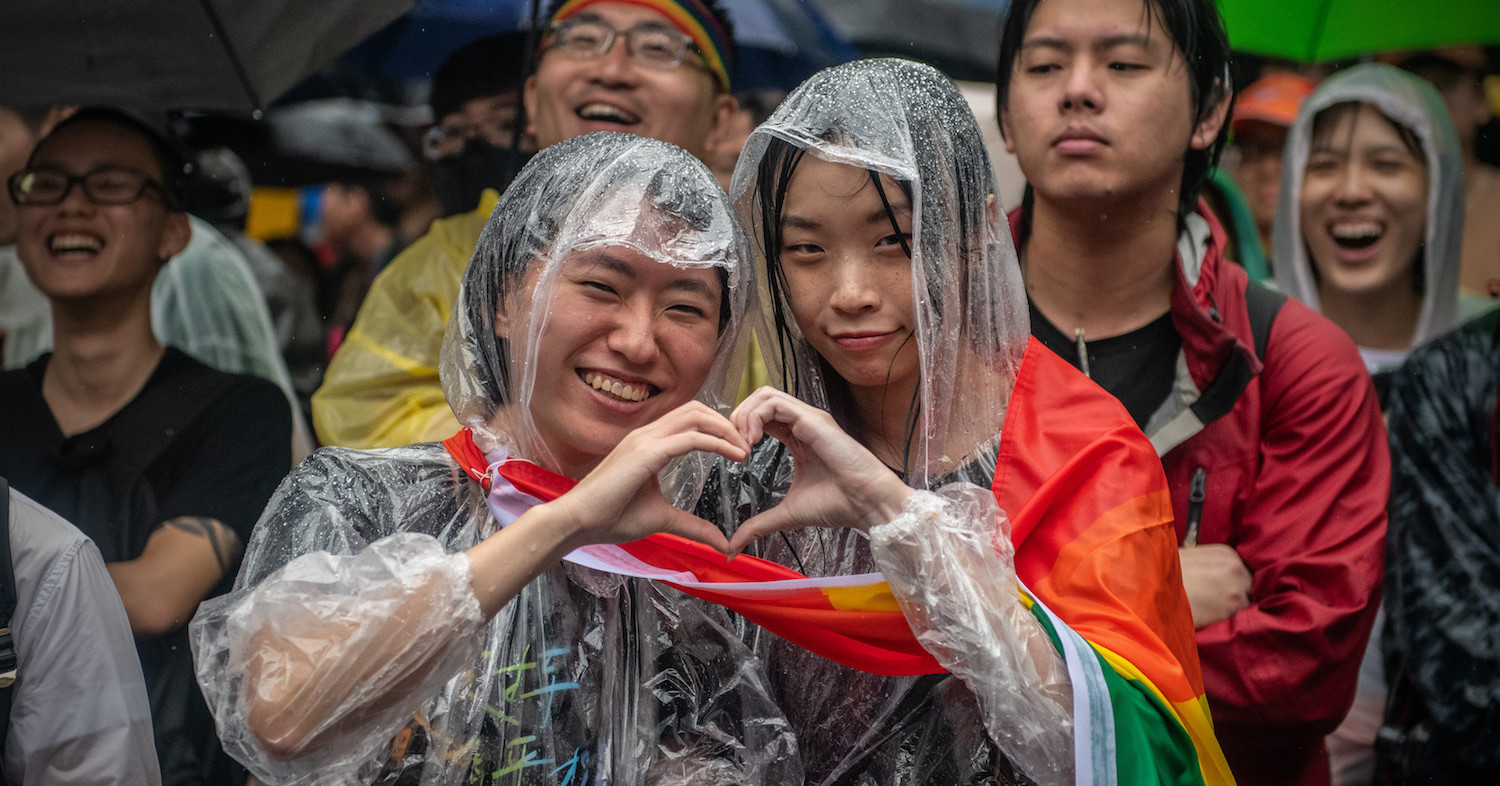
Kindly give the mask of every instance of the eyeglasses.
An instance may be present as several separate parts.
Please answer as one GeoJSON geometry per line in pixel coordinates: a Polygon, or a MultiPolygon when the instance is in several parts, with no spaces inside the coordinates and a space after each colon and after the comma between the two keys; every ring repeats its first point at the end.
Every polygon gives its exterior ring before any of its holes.
{"type": "Polygon", "coordinates": [[[512,95],[490,99],[479,109],[472,111],[466,110],[450,122],[441,123],[430,128],[424,136],[422,141],[424,155],[430,160],[436,160],[462,152],[466,144],[472,140],[480,139],[496,147],[509,147],[513,144],[518,113],[517,99],[512,95]]]}
{"type": "Polygon", "coordinates": [[[678,67],[682,64],[688,51],[698,51],[691,38],[680,31],[648,23],[625,29],[618,29],[600,20],[588,19],[571,19],[555,23],[551,27],[552,47],[568,57],[576,59],[595,59],[603,56],[611,50],[618,34],[625,36],[627,54],[637,63],[654,68],[667,69],[678,67]]]}
{"type": "Polygon", "coordinates": [[[6,181],[11,198],[19,206],[47,206],[59,204],[65,199],[75,184],[81,185],[88,200],[96,205],[126,205],[138,201],[148,189],[156,191],[169,208],[175,208],[175,201],[163,185],[141,173],[121,167],[103,167],[81,175],[74,175],[54,168],[35,168],[18,172],[6,181]]]}

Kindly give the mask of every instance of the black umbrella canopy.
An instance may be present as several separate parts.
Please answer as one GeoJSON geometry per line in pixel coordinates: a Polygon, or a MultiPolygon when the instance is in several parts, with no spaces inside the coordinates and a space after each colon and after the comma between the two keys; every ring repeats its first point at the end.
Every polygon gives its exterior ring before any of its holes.
{"type": "Polygon", "coordinates": [[[292,185],[398,177],[415,165],[415,158],[393,130],[384,124],[376,107],[352,101],[334,99],[304,103],[275,109],[267,114],[272,144],[270,154],[249,163],[256,182],[292,185]]]}
{"type": "Polygon", "coordinates": [[[172,134],[186,146],[197,149],[228,148],[242,161],[256,186],[297,187],[333,182],[364,182],[393,179],[404,175],[417,161],[412,151],[389,122],[387,107],[358,100],[334,98],[271,107],[261,118],[191,113],[173,119],[172,134]]]}
{"type": "Polygon", "coordinates": [[[993,82],[996,74],[999,26],[1002,13],[1009,8],[1010,0],[813,0],[837,29],[866,56],[892,56],[918,60],[932,65],[956,80],[993,82]]]}
{"type": "Polygon", "coordinates": [[[413,0],[4,0],[0,38],[0,105],[107,104],[158,110],[260,111],[283,92],[410,8],[413,0]]]}

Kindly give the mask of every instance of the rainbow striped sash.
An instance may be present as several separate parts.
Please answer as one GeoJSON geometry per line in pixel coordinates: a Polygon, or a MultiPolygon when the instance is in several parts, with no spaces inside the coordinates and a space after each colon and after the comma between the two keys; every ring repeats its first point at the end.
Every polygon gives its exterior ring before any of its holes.
{"type": "MultiPolygon", "coordinates": [[[[1075,768],[1078,784],[1234,784],[1214,734],[1202,686],[1191,625],[1177,567],[1169,501],[1159,459],[1118,403],[1033,340],[1027,349],[1006,416],[994,482],[995,496],[1012,521],[1020,596],[1066,660],[1074,692],[1075,768]]],[[[783,565],[746,555],[729,560],[706,545],[660,533],[632,543],[581,547],[565,560],[603,571],[660,581],[706,601],[722,605],[795,644],[851,668],[892,677],[947,672],[917,641],[884,578],[879,573],[811,579],[783,565]]],[[[559,497],[576,482],[519,459],[488,462],[465,430],[443,443],[464,469],[489,491],[489,507],[502,527],[532,507],[559,497]]]]}

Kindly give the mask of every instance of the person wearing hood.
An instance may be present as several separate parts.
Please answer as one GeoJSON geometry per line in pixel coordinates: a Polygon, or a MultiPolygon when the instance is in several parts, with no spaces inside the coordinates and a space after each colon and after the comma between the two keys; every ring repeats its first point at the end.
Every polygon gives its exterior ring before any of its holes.
{"type": "MultiPolygon", "coordinates": [[[[1332,75],[1307,99],[1289,133],[1282,189],[1274,230],[1278,286],[1327,316],[1354,338],[1385,407],[1391,376],[1411,350],[1449,331],[1460,322],[1459,274],[1464,220],[1462,154],[1445,105],[1436,90],[1420,78],[1386,64],[1363,64],[1332,75]]],[[[1386,682],[1380,649],[1384,615],[1378,616],[1361,667],[1355,702],[1346,720],[1329,736],[1330,763],[1336,783],[1367,783],[1374,776],[1376,739],[1386,702],[1386,682]]]]}
{"type": "Polygon", "coordinates": [[[1352,700],[1359,664],[1378,606],[1389,476],[1388,452],[1376,397],[1353,342],[1325,317],[1252,281],[1228,259],[1223,228],[1197,195],[1226,138],[1224,123],[1232,103],[1228,82],[1229,42],[1218,9],[1210,0],[1014,0],[1001,31],[997,101],[1002,129],[1031,187],[1011,219],[1031,307],[1033,334],[1121,400],[1156,449],[1168,477],[1184,578],[1214,725],[1236,779],[1244,783],[1325,785],[1329,778],[1323,740],[1342,720],[1352,700]]]}
{"type": "Polygon", "coordinates": [[[1389,375],[1412,349],[1446,332],[1494,303],[1459,295],[1461,246],[1464,229],[1463,156],[1445,104],[1430,83],[1391,66],[1373,63],[1356,66],[1331,76],[1307,99],[1289,133],[1280,199],[1273,231],[1276,283],[1280,289],[1325,315],[1351,336],[1383,396],[1389,375]]]}
{"type": "Polygon", "coordinates": [[[494,209],[464,277],[444,346],[441,375],[449,403],[467,429],[446,441],[376,451],[324,448],[285,479],[257,525],[233,593],[201,608],[190,628],[200,681],[226,747],[259,777],[273,783],[783,784],[799,781],[795,742],[725,612],[658,585],[585,567],[575,552],[668,531],[726,552],[728,541],[715,527],[666,503],[695,493],[707,460],[671,461],[699,449],[737,461],[749,450],[727,419],[710,409],[734,388],[750,270],[747,246],[726,197],[704,164],[669,144],[626,134],[590,134],[553,145],[530,160],[494,209]],[[577,486],[550,502],[540,502],[525,478],[577,486]]]}
{"type": "MultiPolygon", "coordinates": [[[[555,0],[536,48],[535,69],[522,86],[526,134],[539,149],[590,131],[614,130],[665,140],[705,160],[731,125],[737,105],[729,91],[736,55],[729,18],[716,0],[555,0]]],[[[438,221],[376,277],[345,340],[329,364],[322,386],[312,397],[314,428],[323,444],[362,448],[391,447],[428,439],[442,439],[458,426],[439,385],[439,359],[443,333],[462,274],[499,192],[488,190],[465,212],[438,221]]],[[[476,193],[471,180],[459,192],[465,196],[476,193]]],[[[454,136],[462,136],[465,124],[454,122],[454,136]]],[[[487,190],[505,186],[499,182],[486,184],[487,190]]],[[[445,176],[443,191],[455,184],[445,176]]]]}
{"type": "Polygon", "coordinates": [[[824,70],[799,87],[747,141],[730,190],[759,251],[760,291],[769,293],[757,332],[781,387],[754,391],[730,416],[755,449],[746,465],[725,465],[706,487],[698,512],[733,532],[732,546],[821,578],[880,570],[917,638],[937,662],[924,671],[866,673],[834,663],[749,626],[746,632],[797,735],[810,783],[1232,783],[1205,712],[1187,600],[1180,584],[1164,476],[1151,448],[1119,404],[1030,337],[1019,269],[997,198],[995,177],[973,114],[954,84],[929,66],[898,60],[865,60],[824,70]],[[1111,686],[1102,717],[1088,669],[1101,665],[1092,646],[1117,655],[1099,674],[1134,673],[1142,692],[1111,686]]]}

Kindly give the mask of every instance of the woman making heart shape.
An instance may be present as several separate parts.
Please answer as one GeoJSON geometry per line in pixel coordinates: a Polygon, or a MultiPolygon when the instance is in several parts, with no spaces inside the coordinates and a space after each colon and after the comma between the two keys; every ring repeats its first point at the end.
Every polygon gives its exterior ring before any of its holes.
{"type": "Polygon", "coordinates": [[[1118,402],[1030,338],[1024,287],[981,134],[966,102],[946,77],[931,68],[900,60],[866,60],[829,69],[804,82],[746,142],[730,191],[756,249],[765,320],[756,328],[778,389],[756,391],[730,416],[753,454],[710,480],[697,511],[710,521],[737,522],[730,545],[819,577],[881,571],[919,641],[952,676],[886,677],[854,671],[768,635],[747,634],[803,747],[808,783],[1001,783],[1015,771],[1039,783],[1232,782],[1208,720],[1165,480],[1156,453],[1118,402]],[[1110,712],[1086,703],[1107,693],[1110,712]]]}

